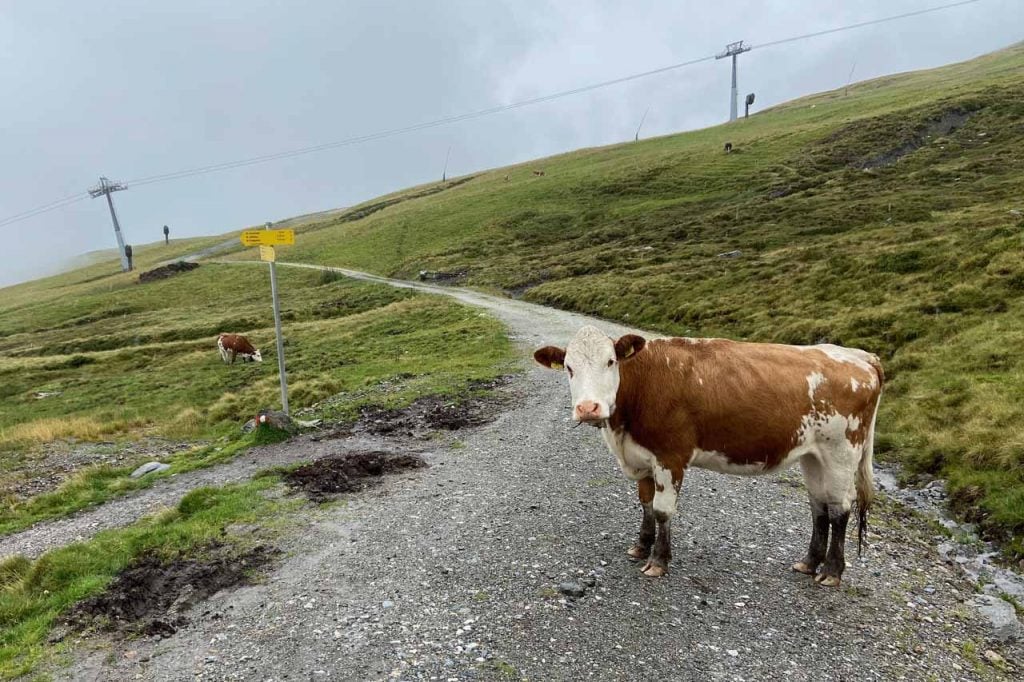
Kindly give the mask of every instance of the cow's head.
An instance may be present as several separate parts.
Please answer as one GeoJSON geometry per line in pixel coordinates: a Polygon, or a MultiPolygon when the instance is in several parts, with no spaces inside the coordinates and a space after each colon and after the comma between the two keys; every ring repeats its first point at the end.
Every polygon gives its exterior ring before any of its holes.
{"type": "Polygon", "coordinates": [[[535,351],[534,358],[538,363],[552,369],[565,370],[568,376],[573,405],[573,418],[579,422],[599,424],[608,419],[615,410],[615,401],[620,379],[619,363],[643,349],[646,342],[644,338],[632,334],[626,335],[615,341],[594,327],[586,326],[580,329],[564,350],[553,346],[548,346],[535,351]]]}
{"type": "Polygon", "coordinates": [[[247,354],[243,356],[243,360],[249,362],[263,362],[262,356],[260,350],[256,349],[252,354],[247,354]]]}

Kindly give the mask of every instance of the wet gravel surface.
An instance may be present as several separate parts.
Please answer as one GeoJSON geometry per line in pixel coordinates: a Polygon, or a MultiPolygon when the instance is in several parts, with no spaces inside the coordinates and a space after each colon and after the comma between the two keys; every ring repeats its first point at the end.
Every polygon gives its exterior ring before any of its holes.
{"type": "MultiPolygon", "coordinates": [[[[560,375],[536,368],[510,387],[521,397],[492,423],[461,433],[459,445],[424,454],[430,467],[385,478],[381,486],[346,497],[346,504],[317,508],[279,544],[287,556],[265,583],[215,595],[207,604],[207,614],[168,638],[81,642],[73,667],[53,672],[57,678],[89,680],[358,680],[575,679],[772,680],[1015,679],[1022,656],[1019,643],[997,644],[972,606],[970,584],[937,554],[934,528],[897,505],[883,504],[873,517],[875,530],[862,561],[848,545],[849,566],[841,589],[824,588],[788,568],[804,551],[809,533],[809,512],[799,475],[742,479],[694,470],[687,477],[674,530],[674,558],[667,578],[647,579],[625,555],[641,518],[633,487],[622,478],[595,429],[570,427],[568,389],[560,375]]],[[[564,342],[579,323],[579,317],[502,300],[491,307],[514,331],[525,350],[541,342],[564,342]]],[[[317,445],[299,441],[279,446],[307,458],[317,445]]]]}

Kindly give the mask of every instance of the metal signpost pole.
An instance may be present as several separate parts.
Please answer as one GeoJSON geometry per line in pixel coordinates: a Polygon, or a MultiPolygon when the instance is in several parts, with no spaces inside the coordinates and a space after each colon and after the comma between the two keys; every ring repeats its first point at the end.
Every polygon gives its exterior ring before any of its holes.
{"type": "MultiPolygon", "coordinates": [[[[277,357],[280,381],[282,406],[284,414],[289,414],[289,406],[282,331],[275,263],[272,259],[269,263],[276,338],[277,357]]],[[[271,226],[269,222],[264,226],[268,231],[271,226]]]]}

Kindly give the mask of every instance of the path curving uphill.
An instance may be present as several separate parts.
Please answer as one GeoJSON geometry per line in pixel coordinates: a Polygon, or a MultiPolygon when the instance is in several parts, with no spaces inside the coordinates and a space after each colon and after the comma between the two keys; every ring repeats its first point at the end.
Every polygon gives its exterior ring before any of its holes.
{"type": "MultiPolygon", "coordinates": [[[[674,528],[674,558],[668,578],[649,579],[625,555],[640,522],[634,487],[622,477],[595,429],[570,427],[568,389],[562,375],[532,366],[518,381],[519,402],[506,408],[496,421],[465,434],[461,447],[436,451],[429,468],[349,498],[346,505],[319,511],[285,547],[288,557],[265,583],[215,596],[192,625],[163,640],[111,643],[79,656],[71,669],[55,673],[72,679],[451,680],[477,679],[582,680],[793,680],[988,679],[1013,676],[1022,652],[1017,644],[995,644],[987,624],[970,606],[972,586],[938,558],[931,528],[886,503],[873,517],[878,533],[861,561],[853,560],[841,589],[823,588],[788,567],[806,548],[810,524],[805,493],[797,475],[740,479],[698,470],[687,475],[674,528]],[[990,648],[1010,662],[993,665],[982,655],[990,648]]],[[[539,344],[565,343],[581,324],[592,323],[614,335],[634,330],[583,316],[471,291],[389,279],[337,268],[325,268],[359,279],[446,295],[482,308],[506,323],[525,354],[539,344]]]]}

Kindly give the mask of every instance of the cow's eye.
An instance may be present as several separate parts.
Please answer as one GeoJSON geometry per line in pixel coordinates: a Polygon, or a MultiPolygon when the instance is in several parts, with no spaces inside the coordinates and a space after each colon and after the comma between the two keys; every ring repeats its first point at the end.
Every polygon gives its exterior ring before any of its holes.
{"type": "Polygon", "coordinates": [[[614,364],[614,359],[609,359],[607,365],[609,367],[613,366],[614,364]]]}
{"type": "Polygon", "coordinates": [[[571,376],[572,378],[574,373],[572,368],[567,365],[566,364],[566,369],[571,379],[571,376]]]}

